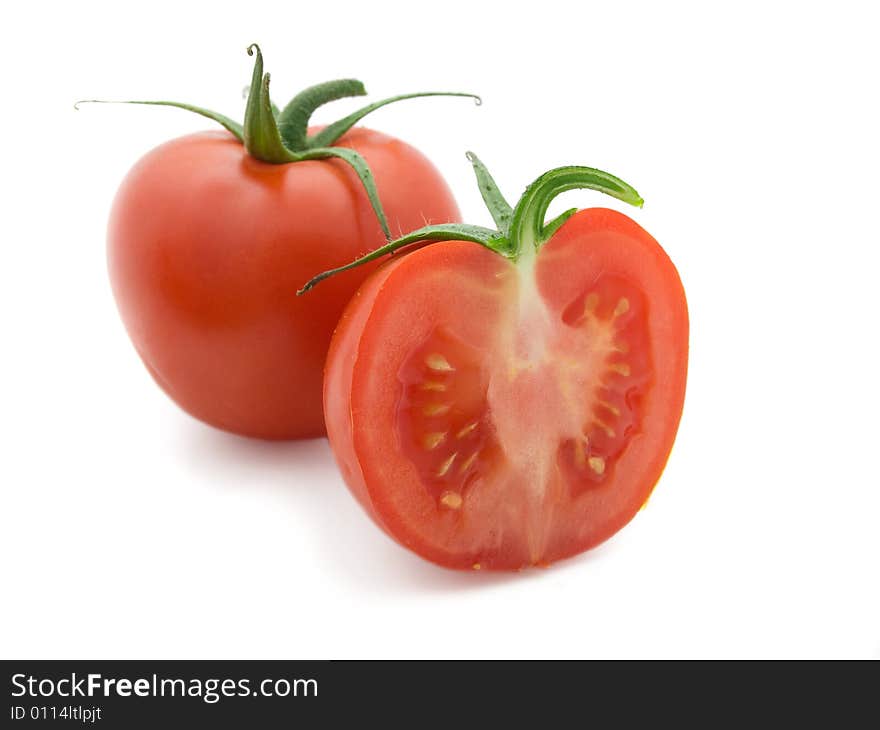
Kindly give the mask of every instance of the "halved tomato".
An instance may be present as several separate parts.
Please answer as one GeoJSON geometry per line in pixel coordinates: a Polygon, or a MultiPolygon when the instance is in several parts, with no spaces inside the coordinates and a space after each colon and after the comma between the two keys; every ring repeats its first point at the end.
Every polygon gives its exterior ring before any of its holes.
{"type": "Polygon", "coordinates": [[[429,560],[453,568],[511,569],[547,564],[595,546],[624,526],[647,500],[670,454],[682,409],[687,371],[688,319],[685,296],[677,271],[658,243],[630,218],[613,210],[596,208],[568,214],[564,223],[543,227],[544,205],[535,237],[520,224],[518,237],[529,239],[514,256],[509,242],[518,225],[486,241],[462,240],[427,246],[395,259],[372,275],[350,303],[333,337],[325,377],[325,415],[330,441],[347,483],[375,521],[399,542],[429,560]]]}

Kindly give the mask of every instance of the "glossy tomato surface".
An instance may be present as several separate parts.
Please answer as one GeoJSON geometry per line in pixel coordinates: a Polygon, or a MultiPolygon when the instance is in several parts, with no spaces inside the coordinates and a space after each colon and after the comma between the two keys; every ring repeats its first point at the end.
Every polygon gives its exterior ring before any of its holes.
{"type": "MultiPolygon", "coordinates": [[[[346,263],[385,242],[381,229],[357,176],[340,160],[322,160],[272,166],[250,157],[241,144],[226,132],[205,132],[173,140],[146,154],[127,175],[115,200],[109,225],[108,255],[111,283],[125,326],[141,358],[159,385],[186,411],[211,425],[244,435],[273,439],[312,437],[324,434],[321,396],[323,367],[330,337],[345,304],[372,268],[368,266],[335,277],[307,297],[296,297],[297,290],[314,274],[346,263]]],[[[460,215],[449,189],[432,164],[418,151],[397,139],[363,128],[354,128],[336,143],[359,151],[371,167],[392,233],[398,235],[432,222],[458,221],[460,215]]]]}
{"type": "Polygon", "coordinates": [[[348,485],[376,522],[401,543],[430,561],[458,569],[516,569],[533,565],[545,565],[595,546],[623,527],[647,500],[668,458],[681,415],[687,371],[688,317],[684,292],[675,268],[658,243],[629,217],[599,207],[573,215],[537,255],[514,264],[477,244],[465,242],[436,243],[390,262],[372,275],[349,304],[332,342],[325,381],[325,411],[331,445],[348,485]]]}

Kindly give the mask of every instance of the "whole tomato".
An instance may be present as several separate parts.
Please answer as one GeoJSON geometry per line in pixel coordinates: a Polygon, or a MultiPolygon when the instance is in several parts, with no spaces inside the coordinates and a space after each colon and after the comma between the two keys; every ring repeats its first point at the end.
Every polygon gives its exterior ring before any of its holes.
{"type": "Polygon", "coordinates": [[[270,103],[259,47],[252,46],[256,60],[244,125],[207,110],[170,102],[145,102],[181,107],[218,121],[227,131],[198,133],[164,143],[141,159],[124,179],[113,205],[108,232],[108,263],[112,287],[124,324],[139,354],[154,379],[182,409],[204,422],[242,435],[271,439],[318,437],[325,432],[322,409],[322,374],[330,337],[347,301],[370,272],[368,266],[336,278],[311,297],[296,297],[296,290],[315,273],[337,266],[382,245],[387,239],[431,222],[459,221],[459,212],[449,188],[431,163],[419,151],[399,140],[354,124],[373,109],[403,98],[436,94],[412,94],[375,103],[325,128],[308,128],[308,120],[316,107],[333,99],[365,93],[359,81],[333,81],[302,91],[281,112],[270,103]]]}

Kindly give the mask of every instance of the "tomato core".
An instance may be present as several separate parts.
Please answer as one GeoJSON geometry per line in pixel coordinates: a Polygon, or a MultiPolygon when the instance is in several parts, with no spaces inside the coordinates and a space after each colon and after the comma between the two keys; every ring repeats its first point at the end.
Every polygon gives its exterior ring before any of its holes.
{"type": "Polygon", "coordinates": [[[496,473],[502,469],[524,478],[503,481],[508,489],[523,481],[546,498],[561,475],[573,498],[613,477],[616,460],[640,425],[640,403],[652,380],[644,295],[636,285],[615,274],[602,274],[558,312],[548,307],[538,287],[534,262],[524,261],[503,273],[515,281],[507,313],[487,345],[490,357],[456,337],[454,321],[438,326],[410,353],[399,373],[398,440],[404,453],[417,468],[423,485],[439,509],[465,514],[469,496],[476,490],[498,487],[496,473]]]}

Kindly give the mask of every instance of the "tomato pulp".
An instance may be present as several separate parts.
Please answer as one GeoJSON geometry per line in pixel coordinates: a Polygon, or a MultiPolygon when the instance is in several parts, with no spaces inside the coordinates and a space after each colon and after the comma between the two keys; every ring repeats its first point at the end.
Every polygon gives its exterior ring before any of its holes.
{"type": "MultiPolygon", "coordinates": [[[[252,157],[240,142],[227,132],[206,132],[183,137],[161,145],[140,160],[125,179],[115,200],[109,224],[108,255],[111,284],[124,324],[143,362],[158,384],[186,411],[211,425],[245,435],[273,439],[321,436],[324,432],[321,396],[324,361],[333,329],[349,298],[369,273],[369,267],[341,275],[311,296],[297,298],[294,293],[314,272],[338,265],[381,245],[385,238],[359,178],[340,160],[301,161],[294,164],[268,164],[252,157]]],[[[402,233],[431,222],[458,221],[459,211],[447,186],[432,164],[419,151],[399,140],[362,127],[348,131],[334,145],[357,150],[371,167],[392,232],[402,233]]]]}
{"type": "Polygon", "coordinates": [[[399,542],[429,560],[451,568],[513,569],[548,564],[595,546],[624,526],[647,500],[669,456],[682,410],[687,370],[688,318],[685,296],[677,271],[659,244],[630,218],[611,209],[593,208],[573,214],[536,253],[525,252],[515,263],[472,241],[440,242],[395,259],[372,275],[347,308],[331,344],[325,380],[325,410],[330,441],[346,481],[373,519],[399,542]]]}

